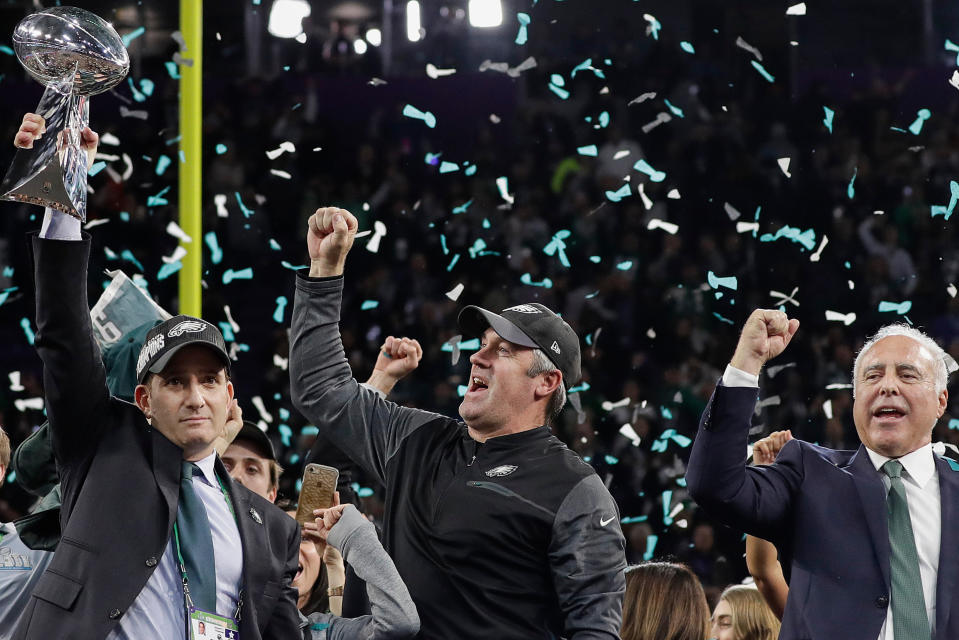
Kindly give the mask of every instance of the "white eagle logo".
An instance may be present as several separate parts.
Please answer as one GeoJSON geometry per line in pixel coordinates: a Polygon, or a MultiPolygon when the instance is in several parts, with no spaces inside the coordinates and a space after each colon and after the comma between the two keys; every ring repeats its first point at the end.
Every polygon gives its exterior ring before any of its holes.
{"type": "Polygon", "coordinates": [[[522,304],[505,309],[504,311],[512,311],[527,314],[538,314],[543,312],[539,309],[530,305],[522,304]]]}
{"type": "Polygon", "coordinates": [[[179,323],[170,330],[167,335],[169,337],[176,337],[188,332],[191,333],[198,333],[204,331],[208,326],[205,322],[194,320],[188,320],[179,323]]]}
{"type": "Polygon", "coordinates": [[[496,467],[485,472],[488,477],[503,477],[509,475],[515,471],[518,467],[514,465],[501,465],[496,467]]]}

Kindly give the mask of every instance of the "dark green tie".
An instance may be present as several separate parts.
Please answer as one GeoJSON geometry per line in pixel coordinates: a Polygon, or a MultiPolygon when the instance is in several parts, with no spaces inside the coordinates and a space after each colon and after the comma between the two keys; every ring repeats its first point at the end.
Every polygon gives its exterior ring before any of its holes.
{"type": "Polygon", "coordinates": [[[196,494],[191,478],[196,473],[202,476],[202,472],[197,465],[183,460],[177,520],[180,547],[187,573],[190,594],[195,607],[206,612],[216,613],[216,593],[215,560],[211,529],[206,510],[200,497],[196,494]]]}
{"type": "Polygon", "coordinates": [[[889,460],[882,467],[882,471],[890,478],[891,484],[887,499],[889,518],[888,525],[891,554],[890,564],[892,589],[891,602],[895,640],[929,640],[932,635],[925,605],[917,552],[904,484],[901,478],[902,464],[896,460],[889,460]]]}

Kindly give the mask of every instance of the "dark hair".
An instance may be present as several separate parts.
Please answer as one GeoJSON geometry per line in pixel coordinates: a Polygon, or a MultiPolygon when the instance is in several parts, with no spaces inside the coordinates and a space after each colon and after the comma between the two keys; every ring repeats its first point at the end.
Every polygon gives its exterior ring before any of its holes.
{"type": "Polygon", "coordinates": [[[650,562],[626,568],[626,589],[623,608],[622,640],[706,640],[710,631],[710,613],[703,588],[695,574],[686,565],[662,562],[650,562]]]}
{"type": "MultiPolygon", "coordinates": [[[[314,583],[310,588],[310,594],[307,601],[300,611],[306,617],[313,613],[327,613],[330,611],[328,590],[329,584],[326,567],[321,557],[320,571],[314,583]]],[[[298,504],[295,500],[288,498],[281,498],[276,501],[276,506],[285,512],[295,514],[298,504]]]]}

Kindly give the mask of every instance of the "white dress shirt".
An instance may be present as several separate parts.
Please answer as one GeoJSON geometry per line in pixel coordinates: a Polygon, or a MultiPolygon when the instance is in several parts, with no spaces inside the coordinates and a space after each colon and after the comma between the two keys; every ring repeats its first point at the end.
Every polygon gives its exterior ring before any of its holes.
{"type": "MultiPolygon", "coordinates": [[[[903,466],[902,478],[905,490],[919,562],[920,575],[927,614],[933,636],[935,636],[936,588],[941,539],[941,504],[939,479],[931,443],[897,459],[903,466]]],[[[728,365],[722,377],[723,385],[729,387],[758,387],[758,376],[728,365]]],[[[887,494],[891,486],[891,480],[879,469],[890,459],[865,447],[871,462],[883,481],[887,494]]],[[[887,615],[877,640],[893,640],[892,607],[888,606],[887,615]]]]}

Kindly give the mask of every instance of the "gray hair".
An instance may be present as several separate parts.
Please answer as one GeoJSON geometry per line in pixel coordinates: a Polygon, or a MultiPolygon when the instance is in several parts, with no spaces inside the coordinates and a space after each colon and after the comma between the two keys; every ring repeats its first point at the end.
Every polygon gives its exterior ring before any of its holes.
{"type": "Polygon", "coordinates": [[[873,336],[869,337],[857,355],[855,360],[852,374],[853,380],[853,398],[858,386],[858,373],[864,356],[878,341],[891,336],[903,336],[914,340],[931,353],[934,364],[934,374],[937,394],[945,390],[947,386],[947,377],[949,372],[947,362],[954,361],[935,340],[925,333],[905,323],[894,323],[880,328],[873,336]]]}
{"type": "MultiPolygon", "coordinates": [[[[545,424],[550,425],[555,418],[559,415],[567,400],[567,395],[565,387],[565,380],[562,380],[560,384],[552,394],[546,407],[545,424]]],[[[533,360],[527,372],[528,377],[533,378],[541,374],[559,370],[557,366],[548,358],[542,349],[536,348],[532,350],[533,356],[533,360]]]]}

